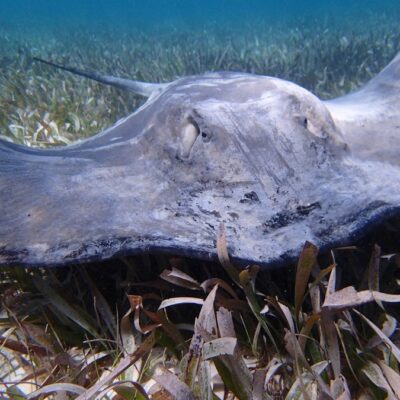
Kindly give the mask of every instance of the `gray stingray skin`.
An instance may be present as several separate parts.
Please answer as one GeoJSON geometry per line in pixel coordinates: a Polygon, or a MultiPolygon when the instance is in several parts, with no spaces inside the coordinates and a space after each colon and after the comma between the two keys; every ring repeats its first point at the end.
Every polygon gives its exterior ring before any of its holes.
{"type": "Polygon", "coordinates": [[[0,265],[34,265],[49,266],[106,259],[123,255],[159,250],[208,259],[216,258],[216,237],[221,223],[225,225],[229,254],[238,261],[270,265],[281,264],[297,255],[306,239],[323,248],[353,241],[363,229],[391,215],[400,213],[400,116],[398,109],[400,86],[400,54],[380,74],[357,92],[334,100],[323,102],[306,90],[292,83],[275,78],[248,74],[223,72],[183,78],[169,84],[145,86],[141,93],[149,95],[147,102],[134,113],[98,135],[70,146],[51,150],[31,149],[0,140],[0,265]]]}

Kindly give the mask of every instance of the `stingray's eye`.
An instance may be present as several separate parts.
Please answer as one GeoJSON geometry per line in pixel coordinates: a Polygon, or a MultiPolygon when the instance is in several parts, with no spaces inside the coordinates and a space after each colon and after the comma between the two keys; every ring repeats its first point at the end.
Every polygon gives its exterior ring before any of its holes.
{"type": "Polygon", "coordinates": [[[201,134],[201,135],[203,142],[209,142],[211,139],[211,135],[212,137],[211,133],[210,133],[206,131],[202,131],[201,134]]]}
{"type": "Polygon", "coordinates": [[[305,118],[304,123],[305,128],[312,134],[317,137],[322,138],[326,138],[327,135],[324,129],[324,128],[323,124],[319,121],[313,121],[309,119],[305,118]]]}
{"type": "Polygon", "coordinates": [[[308,116],[301,116],[300,118],[300,122],[306,130],[312,134],[313,135],[320,138],[324,138],[327,136],[326,135],[322,121],[318,120],[318,119],[308,116]]]}
{"type": "Polygon", "coordinates": [[[199,130],[196,124],[188,120],[182,128],[181,135],[181,139],[179,151],[178,155],[180,159],[187,159],[190,155],[191,150],[199,134],[199,130]]]}

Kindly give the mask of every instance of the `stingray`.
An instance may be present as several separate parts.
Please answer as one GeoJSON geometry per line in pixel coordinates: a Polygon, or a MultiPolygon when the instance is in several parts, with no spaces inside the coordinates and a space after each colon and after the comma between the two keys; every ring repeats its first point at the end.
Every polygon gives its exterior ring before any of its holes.
{"type": "Polygon", "coordinates": [[[356,92],[324,102],[305,89],[291,82],[272,77],[232,72],[218,72],[181,78],[169,83],[159,84],[122,79],[55,65],[68,71],[145,96],[148,100],[135,112],[99,134],[71,145],[54,149],[35,149],[0,140],[0,265],[52,266],[101,260],[146,252],[164,252],[204,259],[216,259],[216,240],[220,226],[224,226],[229,255],[239,263],[255,263],[267,266],[280,265],[297,256],[306,240],[326,249],[341,244],[351,243],[371,226],[400,213],[400,53],[384,70],[356,92]]]}

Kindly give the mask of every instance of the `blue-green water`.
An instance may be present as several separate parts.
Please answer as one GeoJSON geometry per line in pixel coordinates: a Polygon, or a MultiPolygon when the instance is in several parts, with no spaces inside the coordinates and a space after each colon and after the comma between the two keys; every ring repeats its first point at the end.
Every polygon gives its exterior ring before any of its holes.
{"type": "Polygon", "coordinates": [[[0,0],[0,24],[4,27],[20,27],[40,30],[45,29],[63,29],[85,25],[100,30],[105,27],[111,27],[115,29],[138,28],[148,30],[158,29],[163,26],[173,26],[184,29],[197,28],[214,24],[241,29],[241,25],[255,22],[270,24],[282,23],[292,24],[302,20],[310,26],[323,20],[327,23],[344,22],[349,25],[363,21],[368,25],[373,17],[385,14],[393,19],[400,19],[400,1],[396,0],[298,0],[116,0],[112,1],[104,0],[0,0]]]}

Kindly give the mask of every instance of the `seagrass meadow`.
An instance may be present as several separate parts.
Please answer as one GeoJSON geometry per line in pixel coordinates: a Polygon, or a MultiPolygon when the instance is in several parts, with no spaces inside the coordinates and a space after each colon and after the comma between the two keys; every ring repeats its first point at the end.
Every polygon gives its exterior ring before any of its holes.
{"type": "Polygon", "coordinates": [[[293,81],[325,99],[345,94],[355,89],[379,72],[394,56],[400,47],[400,29],[396,22],[391,23],[382,18],[371,19],[367,30],[362,26],[352,26],[336,31],[322,24],[308,24],[300,29],[275,26],[249,26],[239,31],[229,27],[211,26],[191,32],[183,32],[172,28],[150,33],[138,31],[114,31],[110,27],[94,32],[84,28],[38,33],[1,30],[0,47],[0,122],[2,129],[1,135],[19,143],[35,146],[65,144],[96,133],[133,111],[140,103],[141,99],[131,94],[93,82],[32,62],[32,57],[37,56],[67,65],[117,76],[153,82],[167,82],[178,77],[199,74],[209,71],[227,70],[269,75],[293,81]]]}
{"type": "MultiPolygon", "coordinates": [[[[230,261],[224,234],[216,238],[220,263],[212,263],[157,254],[129,257],[97,264],[80,265],[51,269],[13,267],[0,271],[0,399],[260,399],[400,399],[400,338],[398,324],[400,316],[400,220],[394,218],[377,227],[351,246],[321,253],[310,243],[306,243],[297,262],[279,270],[264,271],[253,265],[239,271],[230,261]]],[[[163,26],[150,30],[127,27],[121,30],[108,25],[97,28],[81,26],[32,29],[28,26],[0,25],[0,138],[30,146],[45,147],[66,145],[99,132],[135,110],[144,101],[133,94],[81,78],[32,61],[37,57],[86,70],[151,82],[167,82],[178,77],[219,70],[241,71],[274,76],[293,81],[326,100],[356,89],[382,69],[400,50],[400,26],[395,17],[383,14],[371,16],[359,22],[337,21],[334,29],[330,21],[298,18],[289,25],[245,22],[245,26],[226,26],[212,22],[190,29],[163,26]]]]}

